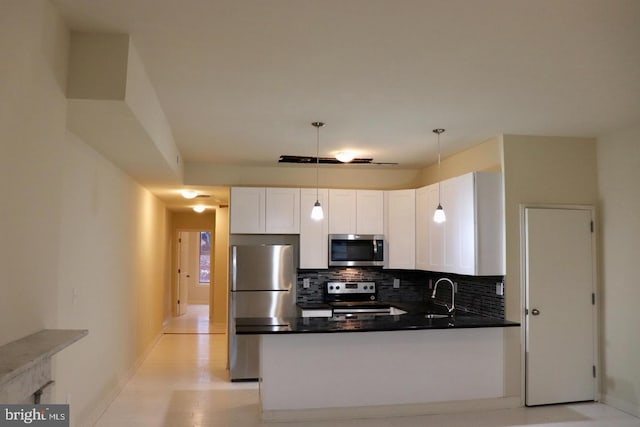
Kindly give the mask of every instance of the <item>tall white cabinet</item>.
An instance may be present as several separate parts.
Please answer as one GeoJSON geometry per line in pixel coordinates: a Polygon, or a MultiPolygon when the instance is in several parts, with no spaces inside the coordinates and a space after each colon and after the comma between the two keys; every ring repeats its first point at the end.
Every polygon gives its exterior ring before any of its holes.
{"type": "Polygon", "coordinates": [[[413,237],[415,233],[416,221],[416,192],[412,189],[404,190],[385,191],[384,196],[384,203],[385,247],[386,253],[385,268],[394,269],[408,269],[412,270],[416,268],[416,241],[413,237]]]}
{"type": "Polygon", "coordinates": [[[502,174],[490,172],[473,172],[435,184],[421,188],[416,190],[416,265],[418,269],[467,275],[485,276],[505,274],[504,257],[504,212],[502,174]],[[441,224],[433,222],[433,213],[438,204],[438,194],[448,220],[441,224]]]}
{"type": "Polygon", "coordinates": [[[317,196],[320,203],[323,208],[324,215],[324,219],[319,221],[313,220],[310,216],[311,210],[316,200],[316,189],[300,189],[300,268],[307,269],[324,269],[328,268],[328,229],[329,191],[326,189],[320,189],[317,196]]]}

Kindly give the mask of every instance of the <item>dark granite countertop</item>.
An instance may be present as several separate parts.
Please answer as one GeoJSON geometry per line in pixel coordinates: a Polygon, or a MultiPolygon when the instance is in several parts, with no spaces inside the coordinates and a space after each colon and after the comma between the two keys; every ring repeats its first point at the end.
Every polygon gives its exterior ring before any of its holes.
{"type": "Polygon", "coordinates": [[[426,314],[446,314],[446,308],[439,306],[429,305],[422,303],[398,302],[391,302],[391,305],[408,312],[408,314],[380,316],[363,315],[348,319],[338,319],[323,317],[314,317],[265,318],[236,318],[236,334],[244,335],[271,334],[320,333],[355,332],[397,331],[408,330],[445,329],[469,328],[506,327],[520,326],[519,323],[496,318],[480,316],[457,311],[453,316],[438,318],[428,318],[426,314]]]}

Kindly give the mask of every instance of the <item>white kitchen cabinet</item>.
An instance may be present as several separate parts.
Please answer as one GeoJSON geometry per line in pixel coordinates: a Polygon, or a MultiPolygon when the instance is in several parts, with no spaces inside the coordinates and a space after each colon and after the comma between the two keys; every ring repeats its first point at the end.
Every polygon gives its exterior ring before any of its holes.
{"type": "Polygon", "coordinates": [[[329,192],[329,234],[383,234],[384,230],[384,204],[383,191],[373,190],[357,190],[331,189],[329,192]]]}
{"type": "Polygon", "coordinates": [[[298,234],[300,217],[300,189],[291,188],[233,187],[231,191],[230,212],[230,234],[298,234]]]}
{"type": "Polygon", "coordinates": [[[376,190],[356,190],[356,234],[378,234],[380,235],[384,233],[384,192],[376,190]]]}
{"type": "Polygon", "coordinates": [[[443,271],[443,249],[444,228],[443,224],[438,224],[433,221],[433,215],[438,203],[439,187],[437,183],[416,189],[416,226],[415,230],[416,258],[416,268],[421,270],[434,271],[438,272],[443,271]]]}
{"type": "Polygon", "coordinates": [[[329,234],[356,234],[356,219],[357,205],[356,190],[344,189],[329,189],[329,207],[328,211],[329,225],[329,234]]]}
{"type": "Polygon", "coordinates": [[[329,204],[329,191],[321,188],[318,192],[318,199],[321,204],[325,216],[323,220],[319,221],[311,219],[310,214],[316,199],[316,189],[300,189],[300,196],[300,268],[307,269],[328,269],[328,228],[329,220],[328,216],[329,204]]]}
{"type": "Polygon", "coordinates": [[[266,234],[300,234],[300,188],[266,188],[266,207],[265,228],[266,234]]]}
{"type": "Polygon", "coordinates": [[[265,202],[266,192],[265,188],[245,187],[231,187],[230,210],[230,233],[235,234],[258,234],[265,233],[265,202]]]}
{"type": "Polygon", "coordinates": [[[418,269],[467,275],[504,275],[504,203],[501,174],[490,172],[474,172],[440,182],[440,199],[448,220],[441,224],[433,222],[433,213],[438,203],[438,183],[416,190],[416,264],[418,269]]]}
{"type": "Polygon", "coordinates": [[[385,226],[386,254],[385,268],[396,269],[408,269],[412,270],[416,268],[416,239],[413,238],[416,227],[416,191],[412,189],[408,190],[385,191],[384,195],[384,222],[385,226]]]}

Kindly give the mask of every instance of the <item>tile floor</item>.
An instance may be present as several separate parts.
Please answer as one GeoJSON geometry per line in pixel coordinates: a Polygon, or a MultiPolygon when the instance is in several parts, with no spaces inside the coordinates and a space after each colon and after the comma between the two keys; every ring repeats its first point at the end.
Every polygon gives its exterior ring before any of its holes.
{"type": "Polygon", "coordinates": [[[96,424],[97,427],[261,427],[414,427],[430,426],[445,427],[497,427],[520,426],[557,427],[640,427],[640,419],[623,413],[605,405],[594,403],[453,414],[340,421],[284,423],[263,423],[260,419],[258,390],[256,383],[229,383],[226,368],[226,334],[195,334],[164,334],[140,368],[96,424]]]}
{"type": "Polygon", "coordinates": [[[196,304],[192,304],[188,306],[186,314],[178,317],[171,318],[164,327],[163,331],[167,334],[180,333],[226,333],[224,325],[218,325],[209,322],[209,305],[196,304]]]}

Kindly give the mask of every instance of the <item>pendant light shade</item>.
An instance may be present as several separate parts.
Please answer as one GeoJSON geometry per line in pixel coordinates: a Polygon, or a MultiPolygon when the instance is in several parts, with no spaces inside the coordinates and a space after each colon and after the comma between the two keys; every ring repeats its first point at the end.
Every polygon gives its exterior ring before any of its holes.
{"type": "Polygon", "coordinates": [[[443,208],[441,202],[441,178],[440,174],[441,162],[440,137],[440,134],[446,130],[439,128],[432,131],[437,134],[438,156],[438,205],[434,213],[433,217],[433,221],[438,224],[446,222],[446,216],[443,208]]]}
{"type": "Polygon", "coordinates": [[[436,209],[434,213],[433,218],[434,222],[439,224],[445,222],[446,220],[446,216],[442,207],[440,203],[436,209]]]}
{"type": "Polygon", "coordinates": [[[322,207],[318,200],[317,202],[316,200],[312,209],[311,214],[311,219],[318,221],[324,219],[324,215],[322,207]]]}
{"type": "Polygon", "coordinates": [[[311,219],[318,221],[322,220],[324,217],[323,209],[319,201],[319,152],[320,128],[324,126],[324,122],[313,122],[311,123],[316,129],[316,200],[312,209],[311,214],[311,219]]]}

